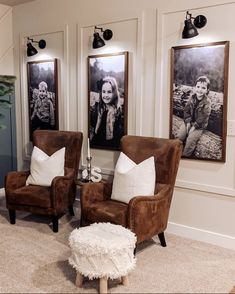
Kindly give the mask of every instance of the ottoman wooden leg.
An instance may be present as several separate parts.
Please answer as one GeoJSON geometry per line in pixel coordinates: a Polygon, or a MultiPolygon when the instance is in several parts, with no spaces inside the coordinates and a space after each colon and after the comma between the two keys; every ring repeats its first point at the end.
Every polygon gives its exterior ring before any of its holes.
{"type": "Polygon", "coordinates": [[[100,293],[103,294],[107,293],[107,287],[108,289],[107,284],[107,278],[105,277],[101,278],[100,279],[100,283],[99,281],[100,285],[100,293]]]}
{"type": "Polygon", "coordinates": [[[122,282],[122,283],[124,286],[128,286],[129,281],[128,280],[128,276],[125,276],[121,278],[122,282]]]}
{"type": "Polygon", "coordinates": [[[81,273],[77,272],[76,281],[75,283],[77,287],[81,287],[83,282],[83,275],[81,273]]]}

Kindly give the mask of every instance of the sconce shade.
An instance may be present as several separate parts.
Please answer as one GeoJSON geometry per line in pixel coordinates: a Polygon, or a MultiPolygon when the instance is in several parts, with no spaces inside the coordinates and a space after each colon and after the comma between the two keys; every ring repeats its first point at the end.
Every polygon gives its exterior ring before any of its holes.
{"type": "Polygon", "coordinates": [[[46,41],[42,39],[38,42],[38,45],[40,49],[44,49],[46,46],[46,41]]]}
{"type": "Polygon", "coordinates": [[[191,20],[191,17],[190,19],[186,19],[184,22],[184,28],[182,34],[182,38],[185,39],[194,37],[198,35],[198,32],[196,28],[193,24],[191,20]]]}
{"type": "Polygon", "coordinates": [[[27,44],[27,55],[28,57],[36,55],[38,52],[36,48],[31,44],[31,42],[30,42],[28,43],[27,44]]]}
{"type": "Polygon", "coordinates": [[[28,57],[36,55],[38,52],[36,48],[31,44],[34,43],[38,43],[38,47],[41,49],[44,49],[46,46],[46,41],[42,39],[39,41],[35,41],[32,39],[28,37],[27,40],[27,55],[28,57]]]}
{"type": "Polygon", "coordinates": [[[113,34],[112,30],[108,29],[107,29],[103,32],[103,36],[105,40],[110,40],[112,38],[113,34]]]}
{"type": "Polygon", "coordinates": [[[205,26],[207,22],[207,18],[203,15],[198,15],[194,20],[194,24],[197,28],[201,28],[205,26]]]}
{"type": "Polygon", "coordinates": [[[104,28],[100,27],[95,26],[94,31],[93,37],[94,37],[92,46],[93,48],[94,49],[99,48],[105,46],[105,44],[104,40],[100,37],[99,33],[96,32],[96,30],[101,30],[101,31],[103,34],[103,38],[108,41],[109,40],[112,38],[113,34],[112,30],[108,29],[104,30],[102,29],[104,28]]]}
{"type": "Polygon", "coordinates": [[[191,13],[190,14],[188,10],[186,13],[186,19],[184,22],[184,28],[182,33],[182,37],[183,39],[190,38],[194,37],[198,35],[198,32],[196,28],[201,28],[205,26],[207,22],[207,18],[203,15],[198,15],[198,16],[194,18],[191,13]],[[193,23],[192,24],[192,19],[194,19],[193,23]]]}
{"type": "Polygon", "coordinates": [[[96,49],[104,46],[105,44],[104,40],[100,37],[99,33],[95,32],[93,36],[94,36],[93,43],[93,49],[96,49]]]}

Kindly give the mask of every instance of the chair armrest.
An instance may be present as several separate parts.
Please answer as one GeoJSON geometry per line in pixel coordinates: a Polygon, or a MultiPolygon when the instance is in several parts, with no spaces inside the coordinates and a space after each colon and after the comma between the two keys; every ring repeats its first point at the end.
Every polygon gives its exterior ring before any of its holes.
{"type": "Polygon", "coordinates": [[[144,240],[152,237],[154,235],[164,231],[167,225],[168,218],[170,206],[173,190],[172,186],[165,184],[160,187],[155,195],[151,196],[137,196],[131,199],[128,205],[128,215],[127,222],[128,226],[138,237],[138,243],[144,240]],[[149,236],[148,238],[145,236],[149,236]]]}
{"type": "Polygon", "coordinates": [[[52,180],[51,187],[51,195],[52,207],[54,207],[55,208],[57,212],[61,210],[62,211],[70,205],[74,201],[76,192],[76,186],[74,180],[74,178],[66,176],[57,176],[52,180]]]}
{"type": "Polygon", "coordinates": [[[165,200],[166,196],[170,190],[170,185],[164,184],[166,185],[162,185],[161,189],[158,190],[154,195],[148,196],[136,196],[131,199],[129,203],[129,209],[136,207],[137,205],[141,205],[142,202],[156,202],[156,204],[163,200],[165,200]]]}
{"type": "Polygon", "coordinates": [[[84,208],[89,206],[89,204],[97,201],[101,201],[109,199],[111,197],[112,189],[112,183],[106,182],[99,182],[97,183],[91,182],[87,183],[85,183],[81,188],[81,194],[80,198],[81,202],[81,207],[84,208]]]}
{"type": "Polygon", "coordinates": [[[5,187],[6,195],[10,192],[21,187],[25,186],[26,182],[27,179],[30,174],[30,172],[28,171],[11,171],[13,172],[8,172],[6,176],[5,177],[5,187]]]}

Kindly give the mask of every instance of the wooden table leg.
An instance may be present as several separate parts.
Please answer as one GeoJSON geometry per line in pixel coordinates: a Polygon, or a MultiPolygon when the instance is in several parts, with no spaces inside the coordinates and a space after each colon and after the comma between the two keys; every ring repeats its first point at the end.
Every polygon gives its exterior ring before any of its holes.
{"type": "Polygon", "coordinates": [[[75,283],[77,287],[81,287],[83,282],[83,275],[81,273],[77,272],[76,281],[75,283]]]}
{"type": "Polygon", "coordinates": [[[124,276],[121,278],[122,282],[122,283],[124,286],[128,286],[129,281],[128,280],[128,276],[126,276],[128,275],[124,276]]]}
{"type": "Polygon", "coordinates": [[[109,280],[105,277],[101,278],[100,279],[100,283],[99,281],[100,285],[100,293],[103,294],[107,293],[107,288],[108,290],[107,284],[107,280],[109,280]]]}

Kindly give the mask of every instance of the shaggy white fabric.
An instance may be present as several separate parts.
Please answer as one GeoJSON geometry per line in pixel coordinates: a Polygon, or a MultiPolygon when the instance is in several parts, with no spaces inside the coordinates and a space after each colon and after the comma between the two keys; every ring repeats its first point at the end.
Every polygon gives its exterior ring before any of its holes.
{"type": "Polygon", "coordinates": [[[108,223],[96,223],[89,226],[73,230],[69,238],[69,243],[72,253],[71,257],[69,259],[69,263],[80,273],[90,279],[106,277],[108,278],[115,279],[126,275],[135,267],[136,259],[133,252],[136,244],[136,235],[129,230],[121,226],[108,223]]]}
{"type": "Polygon", "coordinates": [[[65,147],[64,147],[60,149],[50,156],[49,156],[44,152],[40,149],[38,147],[34,146],[31,158],[30,170],[30,174],[26,181],[26,185],[32,184],[33,185],[50,186],[52,181],[54,177],[59,176],[64,176],[64,171],[65,151],[65,147]]]}
{"type": "Polygon", "coordinates": [[[136,196],[147,196],[154,195],[155,181],[155,166],[154,157],[152,156],[138,164],[138,165],[122,152],[121,152],[116,165],[115,170],[113,183],[111,199],[120,201],[128,204],[131,199],[136,196]]]}

